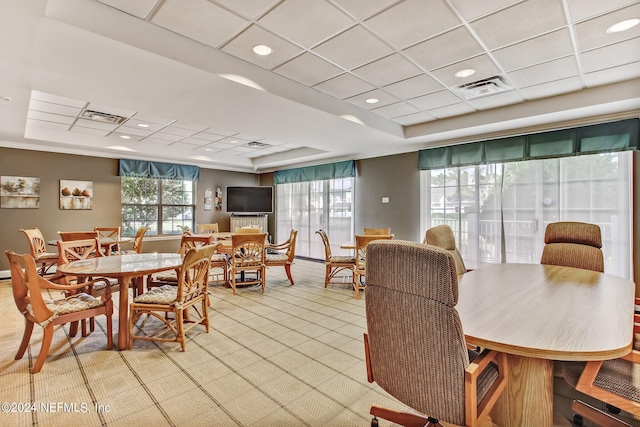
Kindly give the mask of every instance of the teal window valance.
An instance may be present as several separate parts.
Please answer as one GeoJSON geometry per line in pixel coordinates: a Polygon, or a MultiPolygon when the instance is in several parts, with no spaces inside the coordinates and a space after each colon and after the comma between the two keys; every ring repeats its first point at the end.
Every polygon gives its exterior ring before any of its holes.
{"type": "Polygon", "coordinates": [[[349,160],[347,161],[339,162],[328,164],[298,168],[276,171],[274,174],[274,183],[279,184],[301,182],[320,180],[355,177],[355,161],[349,160]]]}
{"type": "Polygon", "coordinates": [[[637,150],[639,145],[640,119],[635,118],[620,121],[540,133],[477,142],[471,143],[420,150],[418,158],[418,167],[422,170],[439,169],[447,167],[453,167],[535,159],[539,159],[628,150],[637,150]]]}
{"type": "Polygon", "coordinates": [[[199,180],[200,172],[200,167],[194,166],[157,162],[155,162],[127,159],[119,159],[119,168],[118,175],[121,176],[145,178],[157,179],[188,180],[196,182],[199,180]]]}

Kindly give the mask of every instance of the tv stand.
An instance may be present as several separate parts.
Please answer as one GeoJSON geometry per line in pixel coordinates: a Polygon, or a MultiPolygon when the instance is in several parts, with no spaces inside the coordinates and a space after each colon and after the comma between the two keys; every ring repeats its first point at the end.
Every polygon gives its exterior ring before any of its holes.
{"type": "Polygon", "coordinates": [[[268,233],[268,214],[231,214],[230,223],[230,231],[235,232],[237,228],[242,227],[255,226],[259,226],[262,230],[263,233],[268,233]]]}

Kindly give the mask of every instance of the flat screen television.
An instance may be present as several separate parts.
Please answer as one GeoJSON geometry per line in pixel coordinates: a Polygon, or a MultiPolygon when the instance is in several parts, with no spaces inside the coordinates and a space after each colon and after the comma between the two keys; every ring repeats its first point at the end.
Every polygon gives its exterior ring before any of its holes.
{"type": "Polygon", "coordinates": [[[273,187],[269,186],[228,186],[226,189],[226,209],[228,213],[237,214],[261,214],[273,212],[273,187]]]}

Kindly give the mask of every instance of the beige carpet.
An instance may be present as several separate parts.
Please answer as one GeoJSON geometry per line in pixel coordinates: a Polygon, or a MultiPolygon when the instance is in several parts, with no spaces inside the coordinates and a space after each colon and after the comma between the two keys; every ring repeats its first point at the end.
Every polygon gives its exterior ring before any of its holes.
{"type": "MultiPolygon", "coordinates": [[[[88,338],[68,337],[68,326],[57,328],[48,358],[41,372],[32,376],[29,371],[40,349],[41,329],[36,326],[27,354],[19,361],[13,360],[23,332],[23,318],[16,309],[8,280],[0,283],[0,402],[16,403],[9,409],[23,411],[0,413],[0,425],[6,426],[230,426],[365,426],[370,424],[369,407],[374,403],[402,410],[406,408],[375,385],[366,381],[362,336],[366,326],[363,300],[356,300],[349,284],[323,286],[324,267],[322,263],[297,260],[292,270],[296,285],[290,286],[282,267],[267,270],[267,287],[263,295],[258,286],[239,289],[237,296],[220,284],[211,285],[211,331],[207,334],[202,326],[192,329],[188,336],[187,351],[181,353],[179,344],[136,341],[131,351],[107,351],[104,326],[101,322],[88,338]]],[[[567,412],[567,399],[557,402],[567,412]]],[[[381,427],[391,425],[386,420],[380,420],[381,427]]],[[[114,331],[117,331],[117,316],[114,316],[114,331]]]]}

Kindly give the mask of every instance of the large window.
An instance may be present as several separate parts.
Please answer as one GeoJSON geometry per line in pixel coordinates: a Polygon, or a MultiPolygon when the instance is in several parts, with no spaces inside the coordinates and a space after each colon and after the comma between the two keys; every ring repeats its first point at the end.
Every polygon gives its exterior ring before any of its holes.
{"type": "Polygon", "coordinates": [[[129,177],[123,176],[121,180],[122,186],[122,234],[129,236],[135,235],[137,229],[141,227],[149,228],[147,235],[170,234],[181,234],[184,226],[194,229],[195,191],[195,182],[188,180],[172,180],[129,177]]]}
{"type": "Polygon", "coordinates": [[[422,171],[422,231],[439,224],[449,224],[454,231],[457,243],[468,268],[477,268],[484,263],[538,263],[544,246],[544,233],[547,223],[559,221],[577,221],[595,223],[601,227],[606,272],[626,278],[631,277],[631,151],[538,160],[534,160],[427,170],[422,171]]]}
{"type": "Polygon", "coordinates": [[[279,184],[276,185],[277,206],[276,210],[277,228],[277,242],[287,241],[292,228],[299,231],[296,244],[296,255],[313,258],[324,259],[324,247],[320,238],[315,232],[321,228],[326,232],[332,245],[332,254],[349,253],[339,249],[341,243],[352,240],[354,235],[353,196],[354,177],[279,184]]]}

